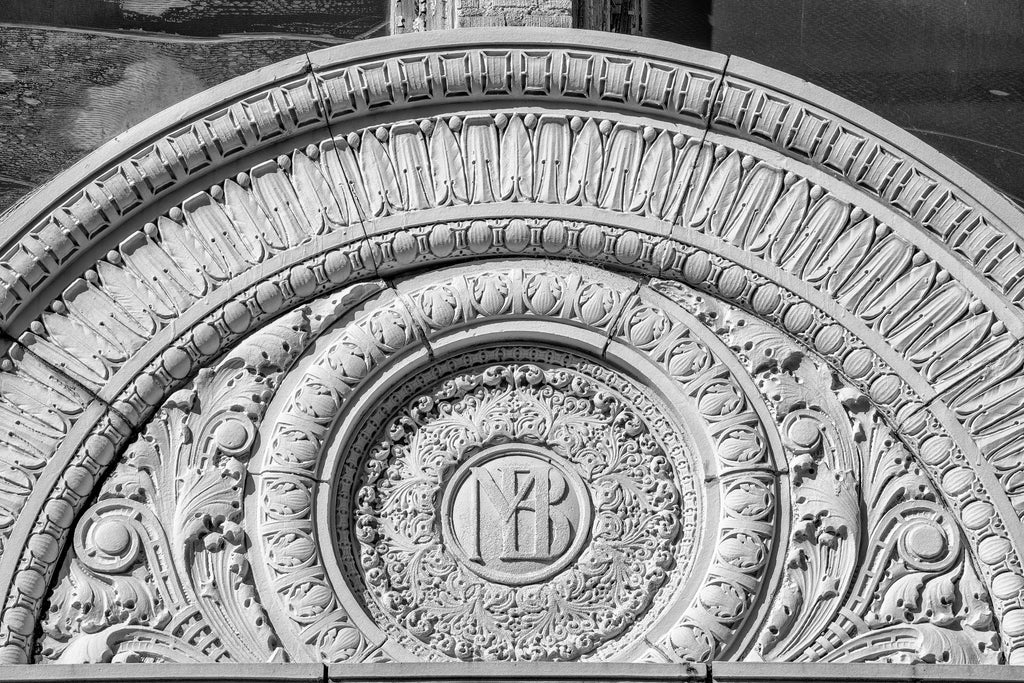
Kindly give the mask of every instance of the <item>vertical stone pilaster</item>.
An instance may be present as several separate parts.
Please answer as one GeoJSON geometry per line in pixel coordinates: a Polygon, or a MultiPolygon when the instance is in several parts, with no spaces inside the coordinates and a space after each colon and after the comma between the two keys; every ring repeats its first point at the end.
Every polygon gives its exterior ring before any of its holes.
{"type": "Polygon", "coordinates": [[[397,34],[427,30],[500,26],[551,27],[570,28],[574,26],[572,0],[393,0],[390,32],[397,34]]]}
{"type": "Polygon", "coordinates": [[[495,26],[517,26],[572,27],[572,0],[458,0],[457,5],[457,26],[462,27],[495,26]]]}
{"type": "Polygon", "coordinates": [[[574,25],[578,28],[636,35],[642,34],[644,19],[643,7],[645,3],[641,0],[578,0],[575,15],[574,25]]]}

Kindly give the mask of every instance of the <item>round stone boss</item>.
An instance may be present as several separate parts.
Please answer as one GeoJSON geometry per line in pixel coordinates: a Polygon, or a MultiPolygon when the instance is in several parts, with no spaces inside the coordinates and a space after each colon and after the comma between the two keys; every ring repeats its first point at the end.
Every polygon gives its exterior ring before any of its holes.
{"type": "Polygon", "coordinates": [[[456,267],[398,284],[398,297],[385,293],[326,336],[279,392],[272,425],[264,424],[266,449],[252,463],[265,472],[256,488],[316,500],[304,519],[278,517],[274,504],[256,506],[254,537],[281,557],[281,529],[309,538],[293,561],[269,563],[264,575],[268,596],[310,642],[314,620],[289,613],[288,601],[297,586],[321,586],[331,595],[314,621],[335,609],[393,656],[433,659],[636,659],[649,647],[645,642],[681,628],[693,639],[696,660],[710,641],[718,651],[742,633],[749,608],[765,588],[776,530],[778,435],[764,425],[764,409],[738,366],[671,303],[630,283],[628,279],[584,266],[533,261],[490,263],[488,269],[456,267]],[[468,592],[489,599],[513,619],[490,633],[464,621],[439,622],[468,592]],[[529,625],[561,595],[577,596],[578,608],[547,633],[530,632],[529,625]],[[733,560],[714,551],[717,542],[742,534],[750,551],[738,578],[733,560]],[[621,513],[628,492],[649,515],[645,523],[627,527],[635,515],[621,513]],[[572,436],[553,435],[551,424],[566,415],[586,428],[572,436]],[[611,456],[621,462],[617,486],[601,480],[611,456]],[[630,547],[621,562],[608,560],[616,544],[630,547]],[[387,344],[367,346],[369,331],[387,344]],[[552,291],[565,305],[550,305],[552,291]]]}
{"type": "Polygon", "coordinates": [[[578,557],[590,532],[592,505],[589,490],[578,473],[553,451],[523,443],[510,443],[487,448],[462,464],[445,486],[439,514],[446,546],[458,556],[464,566],[489,581],[509,585],[523,585],[545,581],[557,574],[578,557]]]}

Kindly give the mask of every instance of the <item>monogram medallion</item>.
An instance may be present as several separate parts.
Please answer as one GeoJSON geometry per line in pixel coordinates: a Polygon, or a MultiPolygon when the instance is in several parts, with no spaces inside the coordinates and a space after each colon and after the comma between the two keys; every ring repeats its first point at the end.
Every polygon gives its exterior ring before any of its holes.
{"type": "Polygon", "coordinates": [[[511,347],[470,353],[445,363],[458,371],[437,377],[438,365],[408,386],[422,387],[401,401],[393,395],[371,415],[376,435],[352,499],[356,509],[352,528],[367,609],[400,643],[419,656],[473,660],[572,660],[616,642],[637,623],[653,617],[664,605],[655,599],[666,584],[676,585],[687,572],[695,540],[690,530],[700,511],[693,461],[664,407],[619,373],[568,352],[511,347]],[[486,362],[500,357],[518,357],[518,362],[486,362]]]}
{"type": "Polygon", "coordinates": [[[589,531],[592,505],[585,484],[571,466],[553,452],[525,444],[506,444],[488,449],[471,458],[458,468],[445,490],[441,515],[445,542],[467,568],[487,580],[508,585],[523,585],[543,581],[560,572],[579,555],[589,531]]]}

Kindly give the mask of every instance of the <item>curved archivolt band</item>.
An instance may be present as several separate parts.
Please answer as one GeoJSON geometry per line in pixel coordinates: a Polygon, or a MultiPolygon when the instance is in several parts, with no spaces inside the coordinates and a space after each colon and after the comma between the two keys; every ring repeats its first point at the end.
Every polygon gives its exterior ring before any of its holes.
{"type": "Polygon", "coordinates": [[[588,33],[526,30],[451,35],[441,48],[418,37],[360,43],[280,64],[187,101],[105,146],[4,217],[7,237],[0,260],[0,317],[8,344],[0,378],[2,584],[5,592],[0,632],[4,661],[28,661],[41,608],[76,521],[114,460],[169,396],[253,330],[324,293],[450,262],[499,256],[569,259],[682,284],[748,313],[817,355],[890,425],[958,521],[994,609],[1002,657],[1024,663],[1024,597],[1020,552],[1024,551],[1024,347],[1024,257],[1020,211],[959,167],[872,115],[805,84],[748,63],[658,43],[588,33]]]}

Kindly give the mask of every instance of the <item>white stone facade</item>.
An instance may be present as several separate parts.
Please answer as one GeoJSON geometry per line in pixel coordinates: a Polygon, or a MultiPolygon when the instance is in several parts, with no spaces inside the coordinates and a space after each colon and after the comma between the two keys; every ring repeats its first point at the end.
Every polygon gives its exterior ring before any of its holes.
{"type": "Polygon", "coordinates": [[[5,662],[306,662],[345,665],[403,662],[517,662],[566,661],[671,664],[672,675],[713,662],[1024,664],[1024,346],[1024,214],[976,178],[889,124],[814,87],[739,59],[649,41],[576,31],[496,30],[399,36],[312,53],[194,97],[110,143],[6,216],[0,262],[0,324],[6,340],[0,383],[0,585],[0,658],[5,662]]]}

